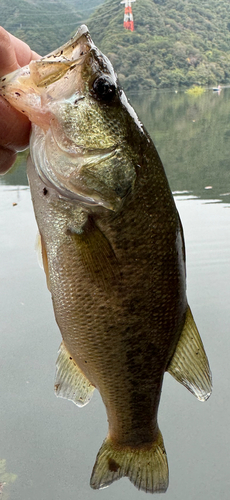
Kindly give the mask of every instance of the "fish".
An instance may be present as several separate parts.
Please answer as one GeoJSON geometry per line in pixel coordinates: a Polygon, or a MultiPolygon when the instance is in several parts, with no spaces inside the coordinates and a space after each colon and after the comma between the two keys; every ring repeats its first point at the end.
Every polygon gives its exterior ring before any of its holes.
{"type": "Polygon", "coordinates": [[[92,489],[104,488],[122,477],[127,477],[138,489],[153,493],[166,492],[168,485],[168,463],[162,435],[159,428],[157,418],[164,375],[167,371],[201,401],[208,400],[212,390],[212,377],[206,353],[186,297],[186,275],[184,239],[182,226],[162,163],[153,142],[121,88],[111,63],[94,44],[87,27],[82,25],[71,40],[55,51],[0,79],[0,93],[9,103],[28,117],[32,123],[27,171],[35,214],[40,234],[39,238],[47,285],[52,297],[54,312],[62,337],[56,367],[55,390],[57,396],[71,400],[79,407],[85,406],[91,400],[95,387],[100,393],[108,416],[108,433],[97,455],[90,482],[92,489]]]}

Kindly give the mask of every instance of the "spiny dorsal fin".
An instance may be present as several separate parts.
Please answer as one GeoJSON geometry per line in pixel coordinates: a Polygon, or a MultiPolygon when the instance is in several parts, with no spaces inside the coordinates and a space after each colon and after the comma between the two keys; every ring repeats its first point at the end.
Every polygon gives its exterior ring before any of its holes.
{"type": "Polygon", "coordinates": [[[167,458],[161,433],[158,430],[157,440],[151,446],[139,448],[124,447],[117,445],[108,437],[104,442],[98,453],[92,474],[90,484],[93,489],[100,489],[109,486],[112,482],[126,476],[138,489],[146,492],[155,493],[166,492],[168,485],[168,467],[167,458]]]}
{"type": "Polygon", "coordinates": [[[188,305],[186,316],[185,324],[177,345],[174,355],[167,370],[176,380],[182,384],[201,401],[207,400],[211,394],[212,390],[212,382],[211,373],[207,357],[198,331],[189,307],[188,305]]]}
{"type": "Polygon", "coordinates": [[[59,350],[56,365],[55,392],[57,396],[71,400],[79,407],[85,406],[91,399],[95,388],[88,380],[83,373],[79,368],[67,350],[63,342],[61,343],[59,350]]]}

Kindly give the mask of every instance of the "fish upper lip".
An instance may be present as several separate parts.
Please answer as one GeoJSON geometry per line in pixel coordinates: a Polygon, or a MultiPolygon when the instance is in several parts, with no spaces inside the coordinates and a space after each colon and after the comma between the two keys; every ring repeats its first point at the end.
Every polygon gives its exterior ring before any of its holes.
{"type": "MultiPolygon", "coordinates": [[[[12,76],[20,71],[20,78],[27,77],[33,73],[33,68],[37,68],[42,67],[44,63],[48,63],[52,66],[60,62],[62,62],[64,66],[66,63],[66,71],[75,67],[75,66],[84,62],[86,56],[91,49],[95,47],[95,46],[90,37],[89,31],[86,25],[82,24],[77,31],[73,38],[64,45],[56,50],[41,58],[36,60],[33,60],[26,66],[0,78],[0,84],[4,84],[6,78],[8,79],[9,75],[13,75],[12,76]],[[79,53],[79,41],[84,34],[85,36],[85,40],[82,40],[82,48],[86,49],[79,53]],[[68,54],[68,48],[70,49],[68,54]]],[[[43,86],[42,78],[39,78],[39,82],[37,86],[43,86]]]]}
{"type": "Polygon", "coordinates": [[[89,30],[88,30],[87,26],[83,24],[80,27],[72,38],[67,43],[43,57],[37,61],[46,61],[47,59],[51,59],[50,63],[57,62],[57,60],[75,63],[84,57],[91,49],[95,47],[95,46],[90,36],[89,30]],[[80,38],[85,34],[85,40],[82,44],[88,47],[88,50],[79,54],[77,57],[73,57],[76,55],[74,51],[78,46],[80,38]],[[70,54],[73,54],[69,59],[65,52],[69,53],[68,52],[68,48],[71,47],[70,54]],[[53,62],[52,60],[53,57],[53,62]]]}
{"type": "MultiPolygon", "coordinates": [[[[56,50],[50,53],[46,56],[44,58],[52,56],[52,55],[57,57],[61,55],[68,46],[72,44],[77,45],[78,42],[80,38],[84,35],[88,35],[89,40],[88,41],[91,46],[94,45],[90,37],[89,31],[86,25],[82,24],[84,25],[81,25],[75,34],[71,39],[71,40],[67,42],[64,46],[60,47],[56,50]]],[[[67,59],[67,58],[65,59],[70,60],[72,59],[67,59]]]]}

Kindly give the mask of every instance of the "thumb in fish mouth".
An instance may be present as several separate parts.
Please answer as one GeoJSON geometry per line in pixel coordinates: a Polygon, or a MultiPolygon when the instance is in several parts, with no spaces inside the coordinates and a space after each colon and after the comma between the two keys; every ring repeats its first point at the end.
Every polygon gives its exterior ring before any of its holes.
{"type": "Polygon", "coordinates": [[[18,151],[22,151],[28,147],[31,127],[31,124],[27,117],[11,106],[4,98],[0,97],[0,121],[1,125],[0,130],[0,175],[5,174],[11,167],[14,163],[16,159],[18,151]]]}
{"type": "MultiPolygon", "coordinates": [[[[96,89],[94,84],[94,103],[99,99],[99,94],[103,101],[110,102],[115,93],[115,87],[116,77],[110,63],[94,45],[89,35],[87,27],[83,25],[79,29],[74,37],[62,47],[37,61],[31,61],[30,64],[7,75],[0,80],[0,92],[13,107],[28,117],[33,124],[39,127],[40,141],[46,142],[46,147],[41,150],[42,161],[36,161],[34,156],[39,154],[36,148],[32,148],[34,154],[32,158],[41,177],[56,187],[61,195],[74,198],[78,201],[92,205],[101,205],[110,210],[114,210],[120,207],[122,194],[124,196],[130,186],[130,174],[132,182],[135,174],[132,166],[120,175],[122,184],[117,191],[113,181],[111,189],[107,188],[106,183],[101,180],[103,176],[103,169],[98,169],[94,172],[93,167],[102,163],[106,171],[106,161],[112,160],[113,170],[117,170],[117,139],[102,140],[106,135],[99,131],[93,137],[94,125],[91,135],[87,124],[89,140],[82,139],[82,129],[85,123],[81,114],[81,129],[76,127],[77,115],[76,110],[81,106],[76,106],[76,100],[81,102],[89,96],[88,103],[92,108],[92,82],[97,82],[96,89]],[[74,127],[78,130],[79,146],[75,134],[71,140],[71,135],[64,119],[65,113],[70,113],[69,108],[72,112],[71,119],[74,113],[74,127]],[[52,145],[59,152],[60,166],[52,164],[52,145]],[[74,167],[74,177],[69,177],[74,167]],[[101,77],[103,70],[107,79],[101,77]],[[81,164],[84,166],[79,175],[81,164]],[[49,170],[47,174],[47,166],[49,162],[49,170]]],[[[102,130],[104,123],[102,115],[100,122],[102,130]]],[[[84,118],[87,122],[87,111],[84,111],[84,118]]],[[[95,115],[99,116],[96,109],[95,115]]]]}
{"type": "Polygon", "coordinates": [[[13,35],[0,26],[0,77],[1,77],[16,70],[20,67],[24,66],[30,63],[31,60],[36,60],[42,57],[31,49],[28,44],[13,35]]]}
{"type": "MultiPolygon", "coordinates": [[[[0,79],[0,95],[6,99],[13,107],[28,117],[30,121],[40,126],[44,129],[48,127],[51,115],[43,110],[47,104],[47,98],[44,96],[46,88],[59,80],[69,71],[82,64],[84,57],[94,46],[86,26],[82,25],[72,39],[63,46],[38,60],[30,60],[26,66],[19,68],[17,63],[10,68],[15,70],[0,79]]],[[[79,80],[75,74],[80,72],[76,70],[71,73],[65,81],[64,92],[63,89],[63,82],[61,82],[61,90],[58,84],[48,90],[53,100],[63,96],[66,98],[73,94],[73,86],[74,78],[79,84],[79,80]]]]}
{"type": "MultiPolygon", "coordinates": [[[[0,121],[1,125],[0,130],[0,174],[4,174],[13,164],[17,156],[16,152],[23,150],[28,147],[30,131],[31,126],[28,118],[9,105],[4,98],[0,97],[0,121]]],[[[10,34],[2,27],[0,27],[0,76],[4,79],[4,75],[16,70],[21,66],[28,64],[32,60],[39,59],[40,57],[37,53],[33,52],[26,43],[10,34]]]]}
{"type": "Polygon", "coordinates": [[[31,123],[27,117],[14,108],[2,97],[0,97],[0,121],[1,125],[0,130],[0,174],[5,174],[15,162],[17,156],[17,152],[22,151],[28,148],[31,128],[31,123]]]}
{"type": "Polygon", "coordinates": [[[8,149],[14,152],[23,150],[27,148],[29,143],[29,138],[31,126],[30,122],[26,116],[11,106],[4,98],[0,97],[0,121],[1,125],[0,130],[0,146],[3,148],[8,149]]]}
{"type": "Polygon", "coordinates": [[[5,150],[4,148],[0,146],[0,175],[4,175],[13,165],[16,160],[17,154],[17,153],[7,148],[5,150]]]}

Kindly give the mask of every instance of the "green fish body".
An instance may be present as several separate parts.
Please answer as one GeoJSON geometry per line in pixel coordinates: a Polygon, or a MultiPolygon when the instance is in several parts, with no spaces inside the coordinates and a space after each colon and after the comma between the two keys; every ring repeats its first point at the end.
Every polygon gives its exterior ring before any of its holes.
{"type": "Polygon", "coordinates": [[[202,343],[186,299],[185,253],[182,227],[161,161],[151,140],[119,86],[111,62],[94,46],[86,27],[82,26],[71,41],[51,54],[6,77],[2,94],[14,106],[27,114],[33,124],[28,165],[28,174],[35,214],[40,233],[43,262],[48,286],[52,296],[55,316],[63,338],[57,362],[55,389],[57,395],[73,400],[78,406],[84,406],[91,398],[95,387],[99,390],[106,408],[109,428],[107,437],[98,454],[91,478],[91,486],[96,489],[106,486],[125,475],[140,489],[153,493],[166,491],[168,484],[168,466],[162,436],[158,427],[157,416],[164,373],[168,371],[203,402],[211,393],[211,374],[202,343]]]}

